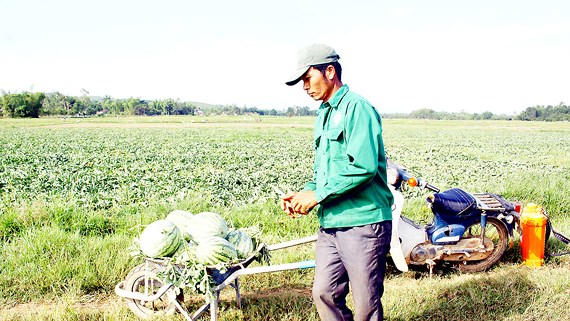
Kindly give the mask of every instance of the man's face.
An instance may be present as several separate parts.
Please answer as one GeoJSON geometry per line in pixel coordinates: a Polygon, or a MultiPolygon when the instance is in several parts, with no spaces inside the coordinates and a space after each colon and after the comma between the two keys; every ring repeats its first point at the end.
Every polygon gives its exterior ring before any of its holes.
{"type": "MultiPolygon", "coordinates": [[[[324,76],[319,70],[312,67],[308,70],[306,74],[301,78],[303,82],[303,88],[314,100],[326,102],[332,95],[333,86],[333,82],[326,77],[331,74],[329,68],[333,68],[330,65],[325,72],[324,76]]],[[[334,67],[332,70],[334,71],[334,67]]]]}

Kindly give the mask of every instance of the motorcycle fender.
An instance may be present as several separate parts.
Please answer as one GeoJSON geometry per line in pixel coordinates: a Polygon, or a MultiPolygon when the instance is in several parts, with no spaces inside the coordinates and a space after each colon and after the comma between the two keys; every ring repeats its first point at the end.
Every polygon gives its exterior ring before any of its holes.
{"type": "Polygon", "coordinates": [[[408,271],[408,267],[402,248],[400,241],[399,229],[400,219],[401,214],[404,202],[404,198],[402,194],[394,189],[393,185],[389,185],[390,188],[394,197],[394,204],[392,214],[392,236],[390,246],[390,254],[398,270],[404,272],[408,271]]]}

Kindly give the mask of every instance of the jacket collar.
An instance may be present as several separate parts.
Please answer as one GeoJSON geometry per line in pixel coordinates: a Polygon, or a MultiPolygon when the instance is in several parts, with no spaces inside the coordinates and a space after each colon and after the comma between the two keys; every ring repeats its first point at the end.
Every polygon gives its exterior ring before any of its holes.
{"type": "Polygon", "coordinates": [[[329,107],[336,108],[338,107],[342,99],[346,94],[349,90],[349,88],[347,85],[343,85],[338,91],[334,93],[334,94],[329,100],[329,101],[321,103],[319,110],[329,108],[329,107]]]}

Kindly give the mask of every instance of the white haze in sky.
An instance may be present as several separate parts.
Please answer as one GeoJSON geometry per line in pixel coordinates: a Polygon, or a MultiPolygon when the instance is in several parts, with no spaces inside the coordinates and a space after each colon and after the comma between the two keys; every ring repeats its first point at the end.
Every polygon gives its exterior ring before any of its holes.
{"type": "Polygon", "coordinates": [[[281,1],[258,0],[222,1],[171,0],[165,1],[97,0],[72,1],[0,0],[0,89],[10,93],[26,91],[59,92],[78,97],[84,88],[93,96],[110,96],[114,98],[174,99],[215,104],[229,104],[279,110],[292,106],[308,106],[314,109],[319,105],[305,94],[300,85],[288,87],[284,83],[295,68],[297,49],[312,43],[322,42],[333,46],[341,57],[344,84],[364,96],[384,113],[409,112],[422,108],[454,112],[464,111],[514,114],[534,105],[570,104],[570,1],[487,0],[469,1],[446,0],[376,1],[297,0],[281,1]]]}

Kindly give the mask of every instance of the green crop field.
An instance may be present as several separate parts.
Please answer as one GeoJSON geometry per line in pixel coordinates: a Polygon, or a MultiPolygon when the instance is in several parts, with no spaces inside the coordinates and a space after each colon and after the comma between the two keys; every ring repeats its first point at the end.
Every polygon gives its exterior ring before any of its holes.
{"type": "MultiPolygon", "coordinates": [[[[313,152],[312,118],[291,117],[180,117],[0,119],[0,320],[138,320],[113,289],[140,260],[129,256],[127,248],[146,225],[176,209],[217,212],[235,227],[258,225],[263,232],[262,239],[269,244],[315,235],[318,225],[314,216],[290,219],[281,212],[271,185],[287,190],[299,190],[311,175],[313,152]]],[[[384,119],[384,138],[387,155],[416,175],[443,189],[459,187],[472,192],[492,192],[525,204],[533,201],[546,209],[556,229],[570,236],[570,122],[438,121],[384,119]]],[[[548,258],[541,269],[530,269],[522,265],[516,232],[515,240],[499,264],[487,272],[474,274],[437,270],[431,278],[425,269],[418,268],[403,274],[390,265],[387,275],[384,303],[387,320],[570,320],[570,256],[548,258]]],[[[219,320],[318,320],[310,295],[313,269],[251,275],[240,278],[243,307],[238,309],[231,289],[223,290],[219,320]]],[[[425,202],[428,192],[408,188],[404,215],[427,224],[431,217],[425,202]]],[[[273,252],[272,263],[285,263],[313,259],[313,244],[273,252]]],[[[184,304],[190,312],[204,302],[201,296],[186,292],[184,304]]],[[[551,237],[547,247],[550,253],[570,251],[563,243],[551,237]]],[[[184,320],[180,314],[164,319],[184,320]]]]}

